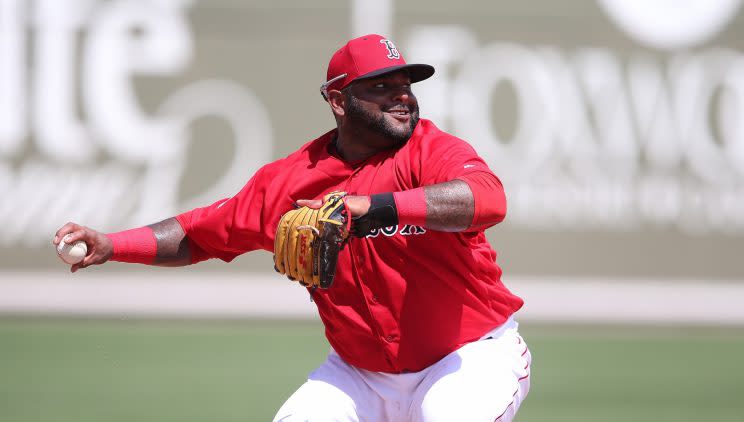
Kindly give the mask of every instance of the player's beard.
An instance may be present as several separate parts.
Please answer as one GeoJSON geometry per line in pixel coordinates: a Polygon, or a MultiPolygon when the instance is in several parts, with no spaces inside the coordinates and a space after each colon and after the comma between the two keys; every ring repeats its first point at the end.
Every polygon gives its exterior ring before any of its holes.
{"type": "Polygon", "coordinates": [[[390,107],[383,109],[381,113],[375,114],[363,108],[361,102],[352,95],[348,95],[348,105],[346,111],[348,118],[358,124],[364,125],[370,130],[386,137],[392,140],[395,146],[401,145],[409,140],[419,120],[419,109],[417,105],[407,106],[410,117],[408,124],[402,128],[394,126],[385,119],[384,113],[398,106],[390,107]]]}

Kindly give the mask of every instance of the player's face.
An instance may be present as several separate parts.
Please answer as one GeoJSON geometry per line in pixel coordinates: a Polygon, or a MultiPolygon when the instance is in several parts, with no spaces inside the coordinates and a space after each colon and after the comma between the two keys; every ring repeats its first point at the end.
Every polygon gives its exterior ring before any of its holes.
{"type": "Polygon", "coordinates": [[[355,81],[349,91],[346,113],[348,121],[353,125],[363,127],[390,140],[390,145],[399,145],[406,142],[410,137],[419,119],[419,110],[416,97],[412,94],[410,78],[406,72],[402,71],[382,76],[378,78],[355,81]]]}

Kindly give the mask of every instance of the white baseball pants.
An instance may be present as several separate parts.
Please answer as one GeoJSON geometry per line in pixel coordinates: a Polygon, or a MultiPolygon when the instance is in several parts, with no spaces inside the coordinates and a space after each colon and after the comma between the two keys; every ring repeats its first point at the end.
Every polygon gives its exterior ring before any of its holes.
{"type": "Polygon", "coordinates": [[[512,421],[520,405],[529,392],[531,354],[517,330],[517,323],[512,318],[480,340],[466,345],[424,370],[414,373],[394,374],[365,371],[348,365],[332,350],[324,363],[309,375],[308,380],[286,401],[274,418],[274,422],[324,422],[337,421],[384,422],[439,422],[443,421],[504,422],[512,421]]]}

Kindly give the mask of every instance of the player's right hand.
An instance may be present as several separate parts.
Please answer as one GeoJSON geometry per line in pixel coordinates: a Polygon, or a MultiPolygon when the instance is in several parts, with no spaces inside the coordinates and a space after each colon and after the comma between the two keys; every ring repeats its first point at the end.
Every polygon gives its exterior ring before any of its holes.
{"type": "Polygon", "coordinates": [[[65,243],[71,244],[81,239],[87,246],[87,253],[82,261],[71,266],[71,272],[75,272],[81,268],[85,268],[91,265],[99,265],[104,263],[112,257],[113,253],[113,243],[106,235],[90,228],[76,224],[76,223],[69,222],[58,229],[52,242],[57,247],[64,237],[65,243]]]}

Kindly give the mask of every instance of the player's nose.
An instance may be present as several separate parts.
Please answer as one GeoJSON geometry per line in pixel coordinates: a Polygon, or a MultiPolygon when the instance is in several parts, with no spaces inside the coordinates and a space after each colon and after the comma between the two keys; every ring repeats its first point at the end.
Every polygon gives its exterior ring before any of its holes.
{"type": "Polygon", "coordinates": [[[391,94],[391,98],[394,102],[399,103],[410,103],[411,98],[415,98],[412,93],[409,87],[397,87],[392,90],[391,94]]]}

